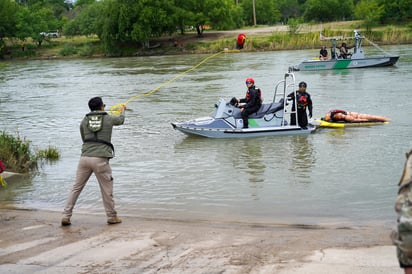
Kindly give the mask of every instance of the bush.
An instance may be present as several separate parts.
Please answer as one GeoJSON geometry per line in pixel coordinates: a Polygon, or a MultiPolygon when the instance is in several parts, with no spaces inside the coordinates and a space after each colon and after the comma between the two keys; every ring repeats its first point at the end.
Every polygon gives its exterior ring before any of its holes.
{"type": "Polygon", "coordinates": [[[36,153],[38,159],[41,159],[53,161],[57,160],[61,157],[60,156],[58,149],[55,147],[50,146],[46,149],[41,149],[37,151],[37,155],[36,153]]]}
{"type": "Polygon", "coordinates": [[[64,56],[68,56],[77,54],[77,49],[74,45],[67,43],[66,43],[62,49],[60,51],[60,55],[64,56]]]}
{"type": "Polygon", "coordinates": [[[83,57],[90,57],[92,56],[94,52],[93,53],[93,48],[87,45],[83,47],[79,50],[79,55],[83,57]]]}
{"type": "Polygon", "coordinates": [[[37,168],[36,156],[32,154],[30,150],[30,141],[20,137],[19,135],[15,136],[10,135],[3,131],[0,136],[0,153],[2,160],[6,167],[10,169],[15,172],[26,172],[33,169],[37,168]]]}
{"type": "Polygon", "coordinates": [[[5,165],[6,169],[19,173],[26,173],[30,171],[38,169],[38,160],[45,160],[54,161],[60,159],[59,151],[54,147],[50,146],[46,149],[41,149],[34,153],[31,148],[31,142],[25,138],[21,138],[17,132],[16,136],[11,135],[3,131],[0,135],[0,151],[1,159],[5,165]]]}

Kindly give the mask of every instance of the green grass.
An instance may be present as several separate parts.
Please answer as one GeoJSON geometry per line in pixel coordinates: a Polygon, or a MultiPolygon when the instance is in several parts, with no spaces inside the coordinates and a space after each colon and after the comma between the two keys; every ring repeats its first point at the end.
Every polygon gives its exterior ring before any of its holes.
{"type": "Polygon", "coordinates": [[[49,147],[45,149],[41,149],[37,151],[36,155],[38,159],[41,159],[49,161],[55,161],[59,159],[60,158],[60,154],[58,149],[56,147],[50,146],[49,147]]]}
{"type": "Polygon", "coordinates": [[[31,141],[25,138],[20,136],[17,132],[15,136],[4,131],[0,132],[0,152],[1,158],[7,170],[19,173],[27,173],[34,170],[37,170],[39,161],[43,160],[52,161],[57,161],[60,157],[59,151],[54,147],[50,146],[45,149],[40,149],[35,152],[32,148],[31,141]]]}

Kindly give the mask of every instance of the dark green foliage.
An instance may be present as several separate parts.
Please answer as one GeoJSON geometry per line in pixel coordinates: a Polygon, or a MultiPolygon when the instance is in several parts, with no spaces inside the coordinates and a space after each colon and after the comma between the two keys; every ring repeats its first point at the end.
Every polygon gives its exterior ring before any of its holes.
{"type": "Polygon", "coordinates": [[[74,45],[70,44],[65,44],[64,48],[60,51],[60,54],[63,56],[68,56],[77,54],[77,49],[74,45]]]}
{"type": "Polygon", "coordinates": [[[325,22],[347,20],[351,19],[354,7],[353,0],[307,0],[304,5],[304,12],[303,14],[305,21],[310,22],[310,21],[321,22],[325,22]]]}

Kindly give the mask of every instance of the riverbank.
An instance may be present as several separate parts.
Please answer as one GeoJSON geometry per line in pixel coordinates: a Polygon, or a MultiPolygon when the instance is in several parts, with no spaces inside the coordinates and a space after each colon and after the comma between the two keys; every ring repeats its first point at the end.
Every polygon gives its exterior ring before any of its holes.
{"type": "Polygon", "coordinates": [[[300,273],[402,273],[397,263],[395,249],[391,244],[389,237],[389,230],[382,227],[290,226],[284,225],[258,225],[243,223],[223,223],[199,221],[150,219],[123,216],[123,223],[118,225],[107,225],[105,217],[100,215],[74,214],[70,227],[60,227],[61,214],[57,212],[3,208],[0,212],[0,232],[2,236],[0,242],[0,272],[7,273],[39,272],[44,273],[279,273],[283,274],[300,273]]]}
{"type": "MultiPolygon", "coordinates": [[[[87,58],[116,57],[149,56],[192,54],[212,54],[227,49],[232,50],[236,48],[236,39],[238,34],[243,33],[247,38],[242,52],[252,52],[307,49],[318,49],[326,42],[320,40],[320,31],[326,36],[336,36],[353,37],[353,29],[359,29],[363,35],[362,21],[346,21],[342,22],[333,22],[321,24],[302,24],[295,33],[291,33],[288,25],[264,26],[259,26],[227,31],[206,30],[200,37],[194,31],[183,34],[177,33],[151,40],[149,46],[144,48],[140,43],[127,43],[119,45],[114,54],[106,54],[102,42],[95,36],[84,37],[84,36],[54,38],[44,41],[40,47],[35,43],[27,41],[24,52],[18,44],[9,43],[9,53],[4,59],[9,60],[36,59],[87,58]]],[[[367,35],[368,39],[380,45],[412,44],[412,32],[409,28],[400,26],[379,26],[367,35]]],[[[364,46],[372,45],[365,42],[364,46]]]]}

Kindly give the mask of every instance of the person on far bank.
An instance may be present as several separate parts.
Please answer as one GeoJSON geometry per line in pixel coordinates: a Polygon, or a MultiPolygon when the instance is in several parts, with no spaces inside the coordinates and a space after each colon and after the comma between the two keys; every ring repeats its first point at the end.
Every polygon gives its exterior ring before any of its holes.
{"type": "Polygon", "coordinates": [[[236,49],[243,49],[246,39],[246,35],[242,33],[243,34],[239,34],[237,38],[236,47],[236,49]]]}
{"type": "Polygon", "coordinates": [[[249,126],[248,121],[248,117],[259,110],[262,104],[262,97],[261,90],[255,86],[255,82],[253,78],[247,78],[245,84],[246,82],[247,89],[245,98],[240,99],[236,99],[238,104],[245,103],[242,105],[238,105],[241,110],[241,115],[243,122],[243,128],[248,128],[249,126]]]}
{"type": "Polygon", "coordinates": [[[125,111],[126,107],[122,104],[120,115],[110,115],[104,111],[105,105],[101,97],[94,97],[89,100],[88,104],[90,111],[83,119],[80,125],[80,132],[83,143],[81,152],[81,156],[78,164],[75,182],[70,193],[65,206],[61,223],[62,226],[66,226],[71,225],[71,220],[73,209],[80,194],[93,172],[99,184],[102,196],[103,203],[107,217],[107,224],[117,224],[123,222],[117,215],[113,198],[113,181],[112,172],[109,160],[114,157],[114,147],[111,142],[112,130],[114,126],[123,125],[125,118],[125,111]]]}
{"type": "MultiPolygon", "coordinates": [[[[306,82],[299,82],[299,88],[296,92],[296,101],[295,98],[295,92],[290,93],[287,97],[288,101],[292,100],[292,109],[291,107],[292,112],[296,110],[298,120],[298,124],[301,128],[306,129],[308,124],[307,109],[309,113],[309,118],[312,118],[312,112],[313,108],[310,94],[306,90],[307,86],[306,82]],[[297,103],[297,108],[295,107],[297,103]]],[[[291,117],[290,122],[291,125],[296,125],[296,117],[295,113],[291,113],[291,117]]]]}

